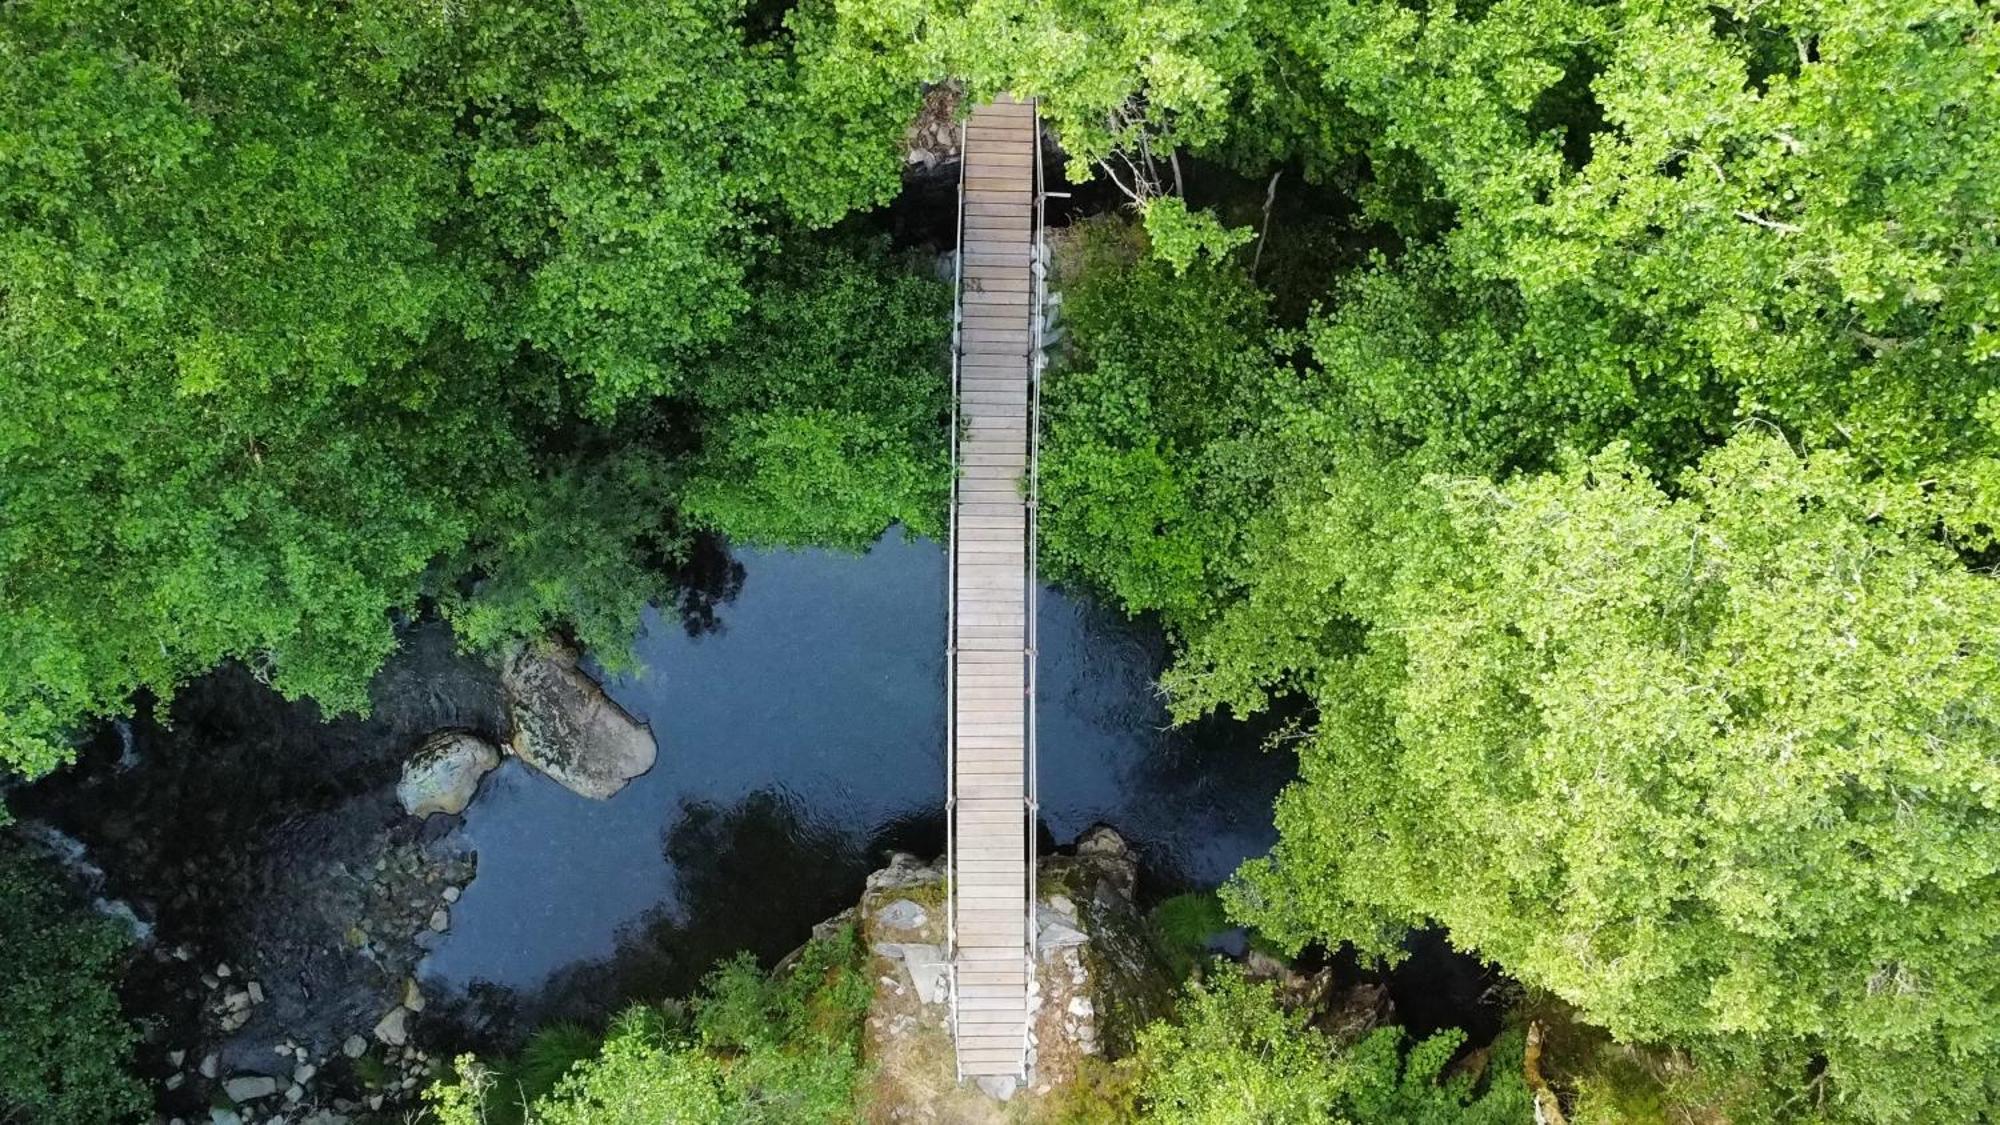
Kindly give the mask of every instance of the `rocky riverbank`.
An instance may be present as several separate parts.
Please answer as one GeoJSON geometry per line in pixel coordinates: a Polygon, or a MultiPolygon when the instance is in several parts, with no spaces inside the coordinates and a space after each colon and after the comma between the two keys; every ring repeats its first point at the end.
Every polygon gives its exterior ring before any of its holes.
{"type": "Polygon", "coordinates": [[[163,1123],[232,1125],[275,1121],[324,1125],[402,1113],[434,1074],[436,1059],[425,1049],[427,1012],[437,1011],[418,980],[421,961],[451,930],[455,905],[476,873],[476,857],[457,838],[460,817],[504,747],[579,794],[602,798],[653,766],[652,734],[607,698],[566,648],[523,651],[497,666],[456,653],[447,628],[415,625],[371,689],[372,713],[325,720],[311,704],[285,702],[241,669],[224,669],[189,686],[167,714],[147,715],[107,736],[71,774],[15,795],[26,834],[86,881],[99,901],[122,912],[138,940],[126,986],[128,1007],[149,1017],[137,1064],[153,1082],[163,1123]]]}
{"type": "Polygon", "coordinates": [[[1100,826],[1082,836],[1071,855],[1046,856],[1039,867],[1036,964],[1027,1080],[985,1079],[976,1085],[957,1082],[952,1045],[946,962],[945,869],[901,853],[870,877],[859,906],[827,924],[856,923],[870,951],[875,992],[866,1026],[864,1054],[872,1067],[863,1112],[867,1121],[975,1123],[1057,1119],[1107,1054],[1128,1047],[1137,1025],[1167,1012],[1176,983],[1148,941],[1134,897],[1138,873],[1137,857],[1116,832],[1100,826]]]}

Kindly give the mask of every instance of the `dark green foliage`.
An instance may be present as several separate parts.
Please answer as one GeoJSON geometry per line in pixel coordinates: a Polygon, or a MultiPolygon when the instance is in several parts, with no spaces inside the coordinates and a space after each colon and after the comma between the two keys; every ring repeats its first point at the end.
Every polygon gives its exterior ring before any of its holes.
{"type": "Polygon", "coordinates": [[[0,1120],[66,1125],[98,1125],[138,1119],[148,1104],[143,1085],[126,1070],[138,1032],[121,1010],[114,986],[124,951],[123,937],[110,920],[85,914],[59,891],[54,872],[30,856],[19,842],[0,837],[0,949],[6,952],[0,967],[0,1120]]]}
{"type": "Polygon", "coordinates": [[[1177,978],[1186,980],[1208,957],[1207,943],[1214,935],[1231,927],[1220,899],[1213,892],[1193,892],[1170,897],[1151,908],[1148,919],[1156,945],[1177,978]]]}
{"type": "Polygon", "coordinates": [[[1043,559],[1053,575],[1107,589],[1132,611],[1164,610],[1174,622],[1201,615],[1234,547],[1230,525],[1204,513],[1255,504],[1256,484],[1239,473],[1274,368],[1262,327],[1264,298],[1236,266],[1204,260],[1183,272],[1141,254],[1117,223],[1100,222],[1086,226],[1066,253],[1063,307],[1073,350],[1044,389],[1045,433],[1041,480],[1043,559]]]}
{"type": "Polygon", "coordinates": [[[529,1104],[553,1092],[576,1065],[595,1056],[603,1043],[602,1036],[574,1023],[557,1023],[537,1028],[508,1069],[506,1088],[511,1099],[518,1098],[523,1104],[529,1104]]]}
{"type": "MultiPolygon", "coordinates": [[[[692,371],[736,339],[776,231],[820,227],[895,190],[897,138],[918,90],[856,87],[822,48],[782,35],[751,41],[731,0],[620,0],[432,5],[37,0],[0,11],[0,557],[0,763],[33,775],[65,760],[72,728],[233,658],[333,712],[366,706],[366,680],[394,644],[390,613],[439,596],[471,644],[566,627],[614,658],[679,542],[670,514],[696,428],[717,433],[712,467],[743,492],[698,495],[713,522],[769,538],[859,540],[891,519],[935,520],[940,436],[918,433],[901,405],[863,399],[820,408],[812,382],[733,426],[654,406],[656,396],[688,392],[692,371]]],[[[906,393],[912,322],[935,298],[910,296],[875,352],[886,393],[906,393]]]]}
{"type": "Polygon", "coordinates": [[[751,313],[701,367],[692,394],[708,424],[681,501],[690,518],[743,541],[769,544],[863,546],[896,521],[923,535],[942,532],[949,471],[944,420],[950,409],[947,369],[951,294],[920,257],[894,254],[880,241],[855,240],[816,245],[802,242],[757,280],[751,313]]]}

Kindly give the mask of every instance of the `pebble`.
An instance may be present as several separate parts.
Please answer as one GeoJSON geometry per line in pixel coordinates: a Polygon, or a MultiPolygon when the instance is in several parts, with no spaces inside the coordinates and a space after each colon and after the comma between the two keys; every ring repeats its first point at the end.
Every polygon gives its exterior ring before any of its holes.
{"type": "Polygon", "coordinates": [[[432,932],[443,933],[449,929],[449,912],[442,908],[434,911],[429,917],[429,927],[432,932]]]}
{"type": "Polygon", "coordinates": [[[444,887],[442,894],[443,901],[447,903],[456,903],[461,897],[461,890],[458,886],[453,885],[444,887]]]}
{"type": "Polygon", "coordinates": [[[356,1034],[349,1037],[343,1044],[343,1054],[349,1058],[358,1058],[367,1052],[367,1041],[363,1036],[356,1034]]]}
{"type": "Polygon", "coordinates": [[[217,1077],[219,1070],[219,1055],[215,1053],[210,1053],[203,1058],[198,1069],[201,1076],[211,1080],[217,1077]]]}
{"type": "Polygon", "coordinates": [[[252,1004],[262,1004],[266,998],[260,982],[253,980],[246,985],[246,991],[252,1004]]]}

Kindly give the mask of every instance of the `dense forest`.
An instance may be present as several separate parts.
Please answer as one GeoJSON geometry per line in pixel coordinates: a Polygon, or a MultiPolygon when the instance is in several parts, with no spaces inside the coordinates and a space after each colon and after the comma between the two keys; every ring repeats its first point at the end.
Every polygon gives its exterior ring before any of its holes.
{"type": "MultiPolygon", "coordinates": [[[[1177,652],[1164,684],[1176,717],[1284,715],[1272,752],[1297,756],[1274,850],[1223,889],[1229,915],[1286,950],[1321,944],[1394,960],[1408,931],[1431,926],[1616,1040],[1688,1059],[1685,1120],[1978,1121],[2000,1104],[2000,256],[2000,12],[1977,0],[1685,4],[1674,0],[801,0],[467,0],[463,3],[20,0],[0,12],[0,760],[24,778],[63,768],[83,731],[228,661],[332,714],[359,708],[404,619],[435,613],[474,651],[561,631],[613,664],[695,538],[861,548],[892,523],[936,533],[949,487],[948,288],[871,218],[901,190],[905,135],[933,87],[1037,97],[1072,178],[1111,201],[1056,240],[1066,342],[1045,387],[1042,557],[1059,578],[1165,623],[1177,652]]],[[[1166,1121],[1523,1120],[1526,1092],[1431,1084],[1455,1044],[1319,1046],[1259,989],[1221,971],[1143,1041],[1135,1111],[1166,1121]]],[[[838,948],[804,990],[726,968],[682,1027],[633,1016],[550,1099],[542,1120],[834,1120],[854,1063],[801,1008],[844,1004],[838,948]]],[[[11,850],[0,854],[0,1120],[113,1121],[140,1104],[118,1067],[133,1037],[107,991],[115,954],[11,850]]],[[[434,1092],[443,1121],[474,1119],[457,1085],[434,1092]]]]}

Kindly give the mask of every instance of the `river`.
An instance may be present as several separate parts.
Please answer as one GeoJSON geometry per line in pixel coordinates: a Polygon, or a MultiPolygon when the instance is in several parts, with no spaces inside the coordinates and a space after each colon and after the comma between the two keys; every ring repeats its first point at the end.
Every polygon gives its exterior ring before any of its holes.
{"type": "MultiPolygon", "coordinates": [[[[452,928],[422,966],[426,980],[451,988],[566,993],[580,961],[637,982],[686,984],[716,958],[741,947],[770,958],[800,941],[811,925],[854,901],[864,876],[894,848],[932,856],[943,848],[945,565],[940,546],[892,532],[862,556],[817,550],[735,552],[742,582],[710,628],[687,628],[678,615],[648,611],[633,673],[604,678],[608,693],[652,727],[661,754],[652,771],[606,802],[580,798],[513,760],[494,773],[464,817],[463,838],[478,854],[478,875],[457,907],[452,928]]],[[[1039,597],[1039,777],[1044,846],[1065,846],[1094,823],[1112,824],[1139,848],[1152,889],[1214,886],[1241,861],[1270,847],[1272,801],[1291,770],[1288,756],[1262,753],[1258,733],[1237,723],[1170,730],[1154,683],[1166,656],[1158,630],[1048,587],[1039,597]]]]}
{"type": "MultiPolygon", "coordinates": [[[[496,729],[499,702],[490,669],[451,653],[448,630],[417,626],[374,684],[375,714],[323,722],[310,703],[286,703],[239,670],[219,671],[184,690],[168,724],[141,717],[130,741],[107,735],[79,765],[17,795],[16,808],[83,841],[117,893],[159,925],[162,947],[191,946],[193,966],[229,961],[259,973],[272,1000],[224,1046],[225,1065],[249,1065],[283,1037],[331,1041],[371,1024],[395,986],[395,935],[355,948],[354,925],[372,926],[370,905],[410,890],[381,872],[416,853],[475,853],[477,868],[442,935],[423,933],[417,975],[435,1003],[426,1021],[467,1045],[501,1047],[542,1019],[598,1017],[628,998],[684,993],[718,959],[744,949],[768,961],[799,943],[814,923],[854,903],[865,877],[893,848],[933,856],[943,847],[945,567],[941,546],[893,531],[866,552],[708,549],[691,570],[680,603],[647,613],[630,672],[604,678],[608,692],[651,727],[660,749],[654,769],[605,802],[579,797],[511,758],[489,776],[464,816],[416,824],[394,805],[397,763],[432,728],[496,729]]],[[[1272,800],[1293,769],[1290,755],[1263,753],[1260,731],[1227,721],[1170,730],[1154,683],[1167,655],[1159,630],[1075,595],[1044,587],[1038,609],[1042,845],[1062,847],[1094,823],[1110,823],[1139,848],[1148,894],[1212,886],[1273,842],[1272,800]]],[[[173,1026],[192,1022],[181,962],[155,956],[136,1001],[173,1026]]]]}

